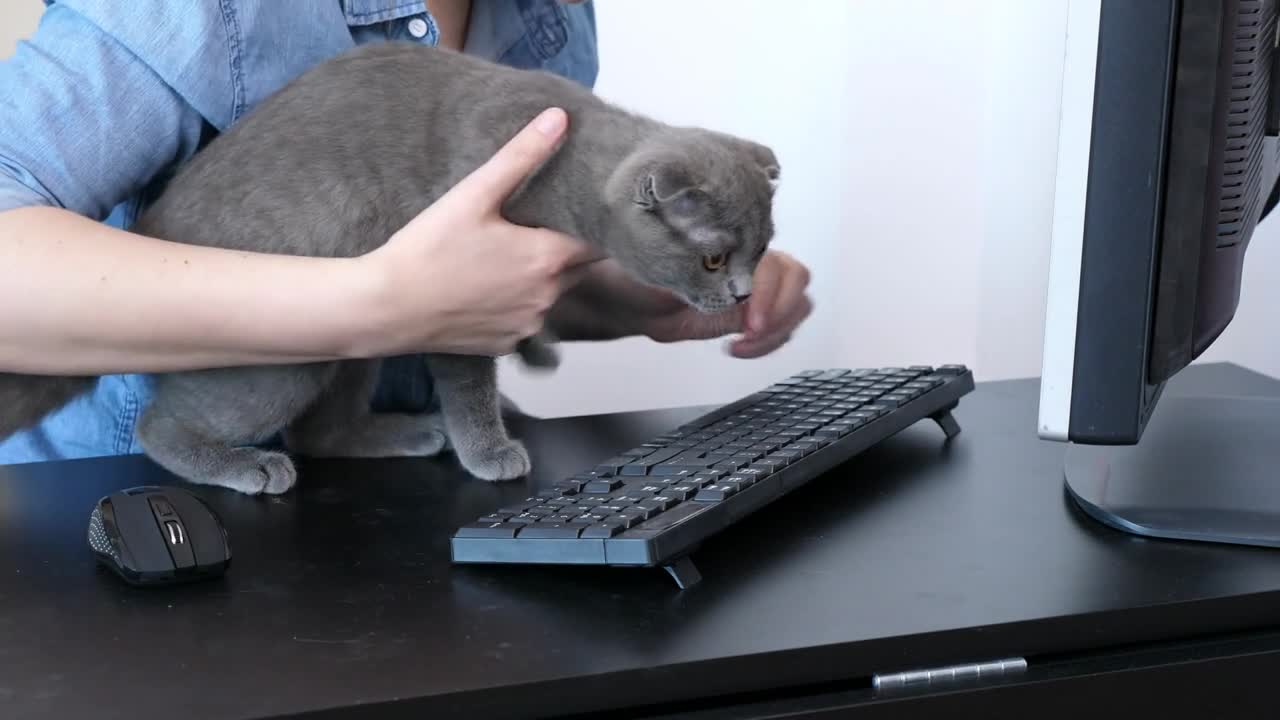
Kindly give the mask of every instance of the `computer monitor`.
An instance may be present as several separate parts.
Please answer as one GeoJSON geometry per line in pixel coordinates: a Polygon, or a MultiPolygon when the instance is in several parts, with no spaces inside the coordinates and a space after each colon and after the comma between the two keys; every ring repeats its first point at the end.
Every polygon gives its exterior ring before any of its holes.
{"type": "Polygon", "coordinates": [[[1148,536],[1280,546],[1280,402],[1243,398],[1161,398],[1168,383],[1212,344],[1233,319],[1241,292],[1242,264],[1255,227],[1276,203],[1280,158],[1277,154],[1277,17],[1275,0],[1069,0],[1038,427],[1040,437],[1067,443],[1065,477],[1068,494],[1091,516],[1115,527],[1148,536]]]}

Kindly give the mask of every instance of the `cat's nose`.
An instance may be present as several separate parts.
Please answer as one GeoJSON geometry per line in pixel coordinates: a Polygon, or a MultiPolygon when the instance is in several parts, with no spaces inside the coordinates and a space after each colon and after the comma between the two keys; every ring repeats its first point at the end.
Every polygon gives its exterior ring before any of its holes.
{"type": "Polygon", "coordinates": [[[734,294],[734,298],[737,304],[741,304],[745,302],[751,297],[751,293],[747,292],[749,293],[738,295],[740,294],[734,294]]]}

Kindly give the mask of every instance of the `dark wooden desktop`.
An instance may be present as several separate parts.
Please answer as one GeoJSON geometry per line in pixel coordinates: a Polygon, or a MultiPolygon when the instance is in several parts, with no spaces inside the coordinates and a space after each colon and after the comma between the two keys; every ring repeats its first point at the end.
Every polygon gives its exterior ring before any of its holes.
{"type": "MultiPolygon", "coordinates": [[[[1065,500],[1060,467],[1063,448],[1035,438],[1037,383],[1029,381],[982,383],[955,411],[964,432],[948,447],[934,424],[925,421],[706,544],[695,557],[704,581],[682,593],[662,570],[450,566],[448,538],[455,526],[697,413],[695,409],[525,423],[517,430],[532,446],[538,476],[529,484],[490,484],[465,478],[450,459],[304,464],[299,488],[282,498],[256,498],[200,487],[229,527],[235,561],[223,580],[185,587],[136,591],[95,566],[85,544],[86,517],[99,497],[121,487],[172,481],[143,458],[122,458],[0,468],[0,718],[396,718],[637,717],[732,718],[1113,717],[1274,717],[1271,699],[1280,646],[1280,551],[1142,540],[1096,525],[1065,500]],[[1013,657],[1026,659],[1026,671],[999,680],[897,693],[872,689],[873,675],[1013,657]]],[[[1168,392],[1280,394],[1280,382],[1229,365],[1193,367],[1168,392]]]]}

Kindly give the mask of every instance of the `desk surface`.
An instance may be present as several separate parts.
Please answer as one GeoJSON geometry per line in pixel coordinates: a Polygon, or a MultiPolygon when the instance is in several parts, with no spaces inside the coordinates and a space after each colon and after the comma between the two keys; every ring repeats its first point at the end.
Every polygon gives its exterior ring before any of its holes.
{"type": "MultiPolygon", "coordinates": [[[[683,594],[658,570],[450,566],[447,537],[456,525],[683,419],[697,409],[533,422],[517,431],[529,440],[539,470],[530,484],[493,485],[464,478],[448,460],[344,461],[304,465],[300,489],[283,498],[263,499],[195,487],[225,518],[236,557],[227,577],[212,584],[157,590],[132,590],[96,568],[83,541],[87,515],[97,498],[117,488],[170,481],[143,458],[122,458],[0,468],[0,717],[121,717],[254,718],[356,706],[421,711],[423,717],[491,718],[572,712],[854,678],[941,663],[1036,655],[1260,625],[1280,619],[1280,555],[1273,551],[1135,539],[1096,525],[1068,504],[1061,481],[1062,446],[1035,439],[1036,381],[983,383],[955,412],[965,432],[946,450],[934,424],[923,422],[712,541],[695,557],[705,580],[683,594]]],[[[1170,394],[1205,392],[1280,395],[1280,382],[1233,366],[1196,366],[1169,389],[1170,394]]]]}

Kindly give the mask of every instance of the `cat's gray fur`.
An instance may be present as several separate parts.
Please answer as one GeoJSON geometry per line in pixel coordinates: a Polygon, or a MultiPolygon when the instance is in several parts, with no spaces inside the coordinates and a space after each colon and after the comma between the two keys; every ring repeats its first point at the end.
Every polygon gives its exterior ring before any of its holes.
{"type": "MultiPolygon", "coordinates": [[[[750,292],[751,274],[773,235],[771,204],[779,163],[768,147],[722,133],[661,123],[608,104],[580,85],[547,72],[516,70],[453,52],[411,44],[389,43],[356,49],[316,67],[289,84],[195,156],[131,230],[179,242],[263,252],[319,256],[354,256],[373,250],[483,162],[547,106],[566,109],[571,125],[561,148],[503,207],[503,215],[514,223],[557,230],[592,243],[644,283],[670,289],[703,312],[722,311],[750,292]],[[701,258],[728,252],[727,267],[709,272],[701,258]]],[[[157,375],[154,398],[139,420],[139,440],[149,456],[182,478],[251,493],[282,493],[294,484],[296,472],[289,454],[252,447],[282,432],[288,452],[312,456],[376,457],[435,454],[450,445],[466,470],[490,480],[517,478],[530,470],[528,453],[503,427],[493,358],[454,355],[428,355],[443,412],[427,415],[370,413],[369,398],[380,364],[374,360],[216,369],[157,375]]],[[[89,388],[96,379],[0,374],[0,438],[29,426],[89,388]]],[[[537,339],[528,340],[520,355],[539,365],[554,364],[554,355],[537,339]]]]}

